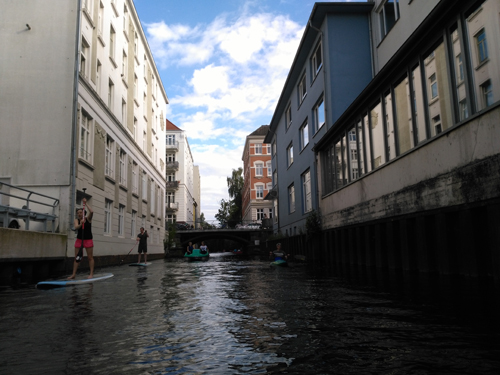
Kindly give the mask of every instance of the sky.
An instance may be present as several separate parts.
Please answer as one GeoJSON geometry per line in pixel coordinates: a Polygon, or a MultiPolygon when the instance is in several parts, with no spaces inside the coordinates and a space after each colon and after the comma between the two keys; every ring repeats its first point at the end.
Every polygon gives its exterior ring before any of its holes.
{"type": "Polygon", "coordinates": [[[233,170],[243,166],[242,155],[246,137],[261,126],[269,124],[315,1],[300,0],[133,0],[170,103],[167,107],[166,117],[186,133],[195,164],[199,166],[201,183],[201,212],[209,222],[214,221],[222,199],[228,200],[227,181],[233,170]]]}

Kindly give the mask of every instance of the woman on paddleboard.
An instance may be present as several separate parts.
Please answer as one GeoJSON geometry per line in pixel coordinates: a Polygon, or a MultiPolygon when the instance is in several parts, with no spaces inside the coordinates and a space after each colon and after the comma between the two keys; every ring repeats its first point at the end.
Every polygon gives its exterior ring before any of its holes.
{"type": "Polygon", "coordinates": [[[93,211],[87,202],[86,198],[83,198],[82,202],[87,214],[85,218],[83,208],[77,209],[77,217],[74,221],[74,228],[79,231],[77,233],[77,238],[75,242],[75,258],[73,266],[73,274],[67,279],[74,279],[79,265],[78,256],[79,251],[82,246],[82,240],[83,242],[83,247],[86,251],[90,270],[90,274],[88,278],[93,278],[94,267],[93,248],[94,248],[92,232],[92,225],[91,221],[93,216],[93,211]]]}

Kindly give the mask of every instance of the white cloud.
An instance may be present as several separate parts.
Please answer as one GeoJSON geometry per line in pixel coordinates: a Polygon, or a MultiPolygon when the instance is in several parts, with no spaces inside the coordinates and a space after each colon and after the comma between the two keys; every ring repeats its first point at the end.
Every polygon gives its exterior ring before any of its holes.
{"type": "Polygon", "coordinates": [[[169,90],[169,82],[163,81],[170,99],[169,118],[187,133],[195,163],[200,168],[202,192],[202,211],[207,219],[212,219],[220,206],[220,199],[228,199],[226,178],[232,174],[232,170],[242,166],[241,156],[246,136],[270,120],[303,33],[303,27],[284,16],[267,13],[249,13],[249,7],[245,7],[240,16],[232,19],[227,15],[221,15],[209,24],[192,27],[185,25],[168,25],[162,22],[146,25],[150,45],[163,77],[175,75],[183,77],[184,85],[176,81],[174,90],[169,90]]]}

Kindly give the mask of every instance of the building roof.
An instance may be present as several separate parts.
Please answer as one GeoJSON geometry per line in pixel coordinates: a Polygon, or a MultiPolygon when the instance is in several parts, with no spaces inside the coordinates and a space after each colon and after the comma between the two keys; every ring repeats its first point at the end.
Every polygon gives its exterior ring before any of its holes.
{"type": "Polygon", "coordinates": [[[269,130],[269,125],[263,125],[249,135],[250,136],[266,136],[269,130]]]}
{"type": "Polygon", "coordinates": [[[182,129],[181,129],[174,124],[170,121],[167,118],[166,120],[166,131],[182,131],[182,129]]]}

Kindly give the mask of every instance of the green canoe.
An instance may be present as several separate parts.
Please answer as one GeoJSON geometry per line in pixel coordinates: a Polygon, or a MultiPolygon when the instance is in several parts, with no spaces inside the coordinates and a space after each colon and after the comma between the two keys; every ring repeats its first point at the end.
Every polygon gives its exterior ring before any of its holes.
{"type": "Polygon", "coordinates": [[[184,258],[195,261],[198,260],[208,260],[209,256],[209,252],[207,249],[206,253],[201,253],[200,249],[193,249],[192,254],[188,254],[187,252],[184,254],[184,258]]]}

